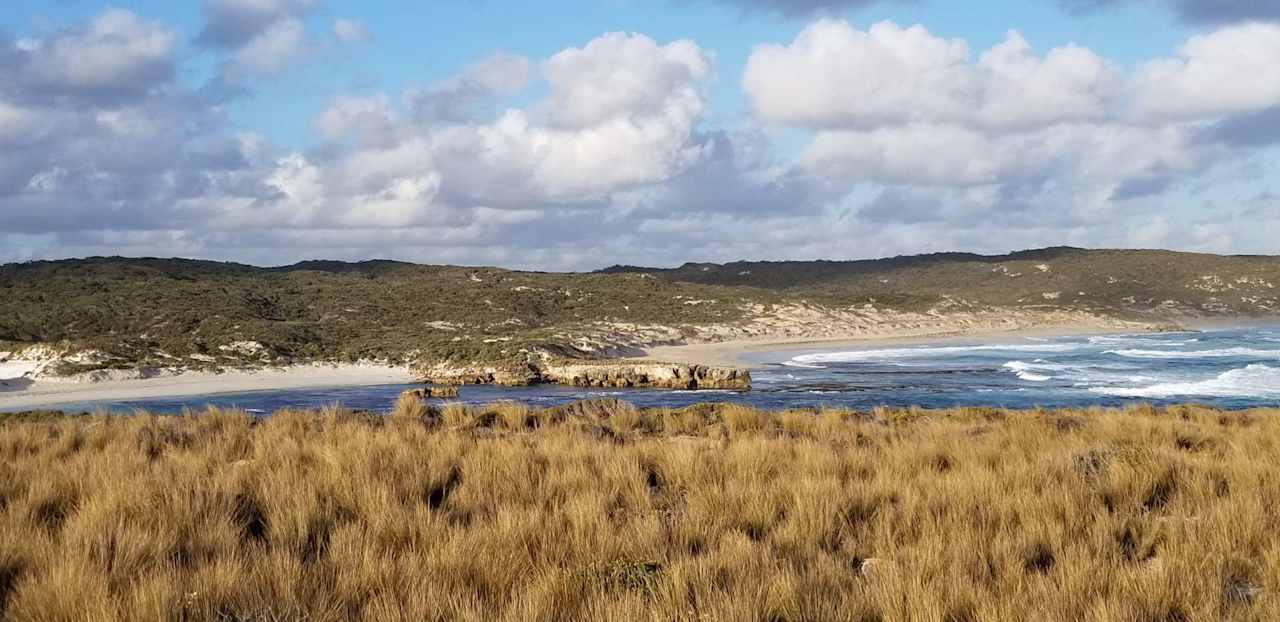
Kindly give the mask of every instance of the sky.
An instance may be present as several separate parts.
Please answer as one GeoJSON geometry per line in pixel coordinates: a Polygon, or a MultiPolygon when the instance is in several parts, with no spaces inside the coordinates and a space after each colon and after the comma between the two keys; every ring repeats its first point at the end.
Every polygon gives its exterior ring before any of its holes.
{"type": "Polygon", "coordinates": [[[587,270],[618,264],[673,266],[689,261],[853,259],[943,251],[1000,252],[1057,245],[1275,254],[1280,246],[1280,0],[1030,0],[965,3],[948,0],[598,0],[591,2],[252,0],[142,0],[112,4],[86,0],[6,0],[0,19],[0,262],[102,255],[193,257],[278,266],[308,259],[382,259],[549,270],[587,270]]]}

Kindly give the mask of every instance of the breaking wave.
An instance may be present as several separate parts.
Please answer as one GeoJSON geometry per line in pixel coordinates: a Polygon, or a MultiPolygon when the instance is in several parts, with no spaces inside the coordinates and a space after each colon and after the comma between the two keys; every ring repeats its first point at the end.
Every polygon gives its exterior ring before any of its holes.
{"type": "Polygon", "coordinates": [[[967,353],[997,351],[1059,353],[1080,350],[1085,346],[1078,343],[1038,343],[1034,344],[989,344],[985,345],[899,348],[820,353],[803,355],[792,358],[790,362],[806,364],[827,363],[843,363],[876,361],[886,359],[928,357],[955,355],[963,355],[967,353]]]}
{"type": "Polygon", "coordinates": [[[1280,359],[1280,350],[1264,350],[1240,347],[1194,351],[1152,350],[1144,349],[1130,349],[1108,350],[1103,353],[1132,358],[1157,359],[1185,359],[1239,357],[1244,358],[1275,358],[1280,359]]]}
{"type": "Polygon", "coordinates": [[[1208,380],[1187,382],[1168,382],[1140,388],[1097,387],[1090,389],[1091,392],[1120,397],[1151,398],[1169,398],[1183,396],[1223,397],[1244,398],[1265,398],[1280,397],[1280,369],[1260,364],[1254,364],[1243,368],[1230,370],[1208,380]]]}
{"type": "Polygon", "coordinates": [[[1052,379],[1052,376],[1038,373],[1032,369],[1043,369],[1044,365],[1040,365],[1018,361],[1012,361],[1003,365],[1002,367],[1011,371],[1019,378],[1025,381],[1036,382],[1046,382],[1052,379]]]}
{"type": "Polygon", "coordinates": [[[1095,345],[1107,346],[1136,345],[1144,344],[1177,347],[1200,342],[1200,338],[1172,339],[1167,338],[1168,333],[1154,335],[1113,335],[1088,337],[1088,343],[1095,345]]]}

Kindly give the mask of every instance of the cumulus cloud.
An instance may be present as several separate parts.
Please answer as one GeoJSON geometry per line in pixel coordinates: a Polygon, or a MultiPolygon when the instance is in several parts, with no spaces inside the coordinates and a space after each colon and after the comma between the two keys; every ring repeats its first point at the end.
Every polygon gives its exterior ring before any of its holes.
{"type": "MultiPolygon", "coordinates": [[[[320,256],[351,260],[380,256],[425,261],[579,270],[614,263],[672,264],[690,260],[841,257],[959,249],[990,251],[1047,244],[1175,246],[1205,250],[1267,251],[1280,227],[1272,198],[1218,207],[1200,197],[1222,180],[1246,186],[1239,172],[1267,166],[1280,107],[1260,58],[1276,60],[1265,23],[1229,26],[1197,36],[1163,58],[1122,66],[1077,45],[1039,51],[1017,31],[985,51],[914,27],[883,23],[861,30],[841,21],[817,20],[790,43],[760,45],[747,63],[741,83],[755,116],[742,122],[708,121],[707,87],[715,78],[714,54],[692,41],[658,41],[640,34],[609,33],[539,59],[494,52],[437,83],[401,91],[337,95],[313,120],[315,145],[285,151],[225,120],[225,100],[212,100],[178,80],[176,36],[162,25],[119,10],[28,39],[0,39],[0,260],[91,254],[193,255],[272,264],[320,256]],[[1242,84],[1199,86],[1215,71],[1242,84]],[[72,72],[70,61],[93,65],[72,72]],[[779,134],[793,149],[774,146],[779,134]]],[[[284,59],[312,44],[303,24],[311,2],[240,0],[220,18],[212,7],[202,41],[228,64],[256,77],[285,66],[264,59],[284,59]]]]}
{"type": "Polygon", "coordinates": [[[886,21],[860,32],[843,20],[821,20],[804,29],[791,45],[760,45],[750,56],[743,79],[744,87],[758,114],[767,121],[813,127],[872,127],[884,124],[955,118],[967,113],[964,103],[970,86],[963,71],[969,49],[963,41],[937,39],[921,26],[902,28],[886,21]]]}
{"type": "MultiPolygon", "coordinates": [[[[1275,25],[1257,23],[1228,27],[1193,37],[1170,57],[1153,59],[1127,72],[1087,49],[1068,45],[1038,55],[1022,35],[1011,31],[1004,42],[975,55],[964,41],[938,38],[920,26],[902,27],[885,21],[860,31],[846,22],[826,19],[811,24],[790,43],[757,46],[744,70],[743,89],[763,122],[809,130],[812,137],[796,162],[799,169],[826,180],[846,179],[854,220],[926,227],[939,221],[961,230],[996,224],[1024,231],[1049,222],[1063,231],[1077,229],[1098,240],[1106,236],[1095,224],[1115,221],[1123,213],[1153,209],[1184,180],[1202,176],[1224,162],[1249,156],[1238,148],[1273,145],[1269,128],[1280,100],[1271,79],[1280,56],[1275,25]]],[[[1222,244],[1224,233],[1196,239],[1222,244]]],[[[1172,241],[1180,235],[1172,222],[1166,231],[1172,241]]]]}
{"type": "MultiPolygon", "coordinates": [[[[1073,14],[1084,14],[1130,4],[1153,4],[1162,6],[1170,10],[1183,22],[1196,25],[1218,25],[1251,21],[1280,20],[1280,4],[1267,0],[1055,0],[1059,6],[1073,14]]],[[[747,11],[768,11],[791,17],[805,17],[817,14],[827,14],[860,9],[879,4],[910,4],[918,0],[716,0],[723,4],[734,6],[747,11]]]]}
{"type": "Polygon", "coordinates": [[[270,28],[255,37],[234,52],[229,67],[229,77],[240,78],[250,76],[271,76],[279,74],[295,59],[303,55],[306,45],[306,33],[301,21],[294,19],[285,19],[272,24],[270,28]]]}
{"type": "Polygon", "coordinates": [[[176,71],[171,57],[176,41],[175,33],[157,22],[145,20],[128,11],[114,9],[103,12],[86,24],[69,28],[47,37],[8,43],[6,53],[0,59],[9,71],[8,79],[0,78],[0,83],[9,82],[11,90],[19,85],[30,94],[45,93],[66,94],[70,93],[96,97],[133,95],[168,81],[176,71]]]}
{"type": "MultiPolygon", "coordinates": [[[[242,81],[248,78],[277,75],[296,59],[304,55],[310,45],[303,20],[316,6],[318,0],[204,0],[202,7],[206,22],[196,40],[203,45],[229,52],[230,58],[224,63],[223,78],[232,81],[242,81]]],[[[357,23],[348,23],[344,30],[335,25],[335,34],[355,34],[357,23]]]]}
{"type": "MultiPolygon", "coordinates": [[[[1263,147],[1280,144],[1280,105],[1231,116],[1211,124],[1198,133],[1198,138],[1203,142],[1224,144],[1239,147],[1263,147]]],[[[4,122],[0,122],[2,128],[4,122]]]]}
{"type": "Polygon", "coordinates": [[[0,131],[0,230],[32,234],[80,229],[150,229],[165,223],[191,223],[203,218],[177,212],[173,203],[184,197],[204,194],[217,187],[240,184],[237,171],[248,157],[235,146],[227,147],[211,129],[221,126],[221,108],[175,82],[175,35],[163,26],[126,11],[110,9],[87,21],[34,40],[0,41],[0,131]]]}
{"type": "Polygon", "coordinates": [[[408,94],[406,110],[395,109],[385,95],[359,99],[340,99],[321,115],[317,126],[331,141],[355,134],[388,137],[329,158],[325,178],[358,187],[384,187],[409,179],[419,186],[423,174],[439,177],[428,185],[433,191],[418,198],[447,205],[521,209],[530,205],[561,204],[587,205],[607,200],[613,192],[668,179],[699,159],[703,148],[690,139],[703,109],[701,83],[709,76],[709,59],[697,46],[684,40],[662,45],[642,35],[607,34],[580,48],[567,49],[542,63],[541,72],[549,93],[528,109],[511,108],[486,121],[467,114],[480,98],[512,93],[527,82],[528,60],[508,55],[493,56],[441,84],[408,94]]]}
{"type": "Polygon", "coordinates": [[[1223,28],[1207,34],[1193,36],[1173,57],[1157,59],[1144,64],[1133,79],[1134,113],[1141,118],[1163,117],[1198,118],[1224,113],[1248,111],[1280,104],[1280,75],[1276,63],[1280,56],[1280,24],[1253,23],[1223,28]]]}
{"type": "Polygon", "coordinates": [[[566,128],[585,128],[627,115],[661,116],[674,115],[682,117],[700,114],[702,102],[697,86],[711,71],[709,58],[695,43],[685,40],[662,46],[645,36],[611,33],[592,41],[584,48],[563,50],[544,63],[543,72],[552,92],[545,105],[550,121],[556,126],[566,128]]]}
{"type": "Polygon", "coordinates": [[[1058,47],[1041,58],[1019,32],[1010,32],[1004,42],[982,54],[976,63],[971,61],[969,48],[963,40],[937,38],[922,26],[902,27],[890,22],[880,22],[861,32],[843,20],[821,20],[804,29],[790,45],[760,45],[750,56],[742,83],[759,116],[771,122],[822,128],[869,128],[909,123],[952,123],[999,128],[1013,128],[1102,117],[1115,71],[1102,58],[1079,46],[1058,47]]]}
{"type": "Polygon", "coordinates": [[[487,111],[487,105],[497,97],[516,94],[524,89],[529,81],[532,68],[531,60],[521,56],[499,52],[469,66],[457,75],[424,89],[413,89],[407,95],[408,107],[418,121],[459,122],[473,120],[487,111]]]}
{"type": "Polygon", "coordinates": [[[297,19],[311,12],[316,6],[316,0],[204,0],[202,7],[206,22],[196,40],[208,46],[233,49],[242,47],[266,33],[280,22],[297,19]]]}

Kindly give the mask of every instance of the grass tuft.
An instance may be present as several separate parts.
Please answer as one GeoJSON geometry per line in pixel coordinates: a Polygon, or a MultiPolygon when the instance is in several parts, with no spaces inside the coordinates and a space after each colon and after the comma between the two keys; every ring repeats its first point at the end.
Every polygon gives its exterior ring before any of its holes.
{"type": "Polygon", "coordinates": [[[10,416],[0,423],[0,617],[7,620],[740,620],[1280,620],[1280,516],[1272,510],[1280,496],[1280,411],[1227,412],[1195,407],[1010,412],[990,409],[766,412],[735,404],[647,410],[610,399],[539,410],[515,403],[433,408],[402,398],[386,419],[333,406],[316,412],[284,411],[262,419],[218,409],[175,416],[10,416]]]}

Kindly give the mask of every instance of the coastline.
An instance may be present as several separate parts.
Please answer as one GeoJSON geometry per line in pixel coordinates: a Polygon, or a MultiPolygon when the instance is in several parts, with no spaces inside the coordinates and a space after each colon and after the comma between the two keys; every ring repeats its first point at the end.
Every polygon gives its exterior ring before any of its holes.
{"type": "Polygon", "coordinates": [[[956,330],[910,335],[891,335],[870,333],[832,337],[768,338],[654,347],[646,350],[643,359],[675,363],[744,367],[749,369],[762,367],[765,363],[759,360],[753,360],[756,356],[779,352],[798,353],[839,348],[867,348],[908,345],[949,344],[977,340],[988,340],[992,341],[1077,336],[1097,336],[1136,333],[1151,329],[1140,325],[1126,327],[1082,325],[1035,328],[956,330]]]}
{"type": "Polygon", "coordinates": [[[0,411],[9,410],[33,409],[86,402],[103,402],[176,397],[188,397],[273,390],[401,384],[411,384],[413,380],[407,368],[375,365],[339,364],[334,365],[316,364],[257,370],[237,370],[221,372],[190,372],[154,378],[84,382],[49,380],[37,380],[19,389],[14,381],[8,381],[9,388],[0,388],[0,411]]]}
{"type": "MultiPolygon", "coordinates": [[[[220,372],[188,372],[142,379],[110,379],[97,382],[41,379],[0,381],[0,411],[48,408],[71,404],[201,396],[296,389],[412,384],[417,383],[408,368],[373,364],[313,364],[255,370],[232,370],[220,372]]],[[[997,342],[1042,338],[1128,334],[1155,331],[1155,324],[1080,323],[1075,325],[1005,328],[961,328],[907,334],[879,331],[827,336],[781,336],[650,347],[640,356],[615,360],[629,363],[645,362],[755,369],[774,361],[767,357],[772,354],[785,354],[777,360],[800,354],[843,348],[857,349],[932,344],[953,344],[976,341],[997,342]]],[[[1189,321],[1182,324],[1189,330],[1209,330],[1256,325],[1280,325],[1280,318],[1238,318],[1229,320],[1189,321]]]]}

